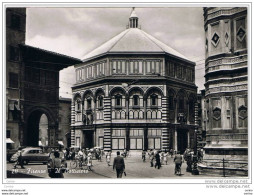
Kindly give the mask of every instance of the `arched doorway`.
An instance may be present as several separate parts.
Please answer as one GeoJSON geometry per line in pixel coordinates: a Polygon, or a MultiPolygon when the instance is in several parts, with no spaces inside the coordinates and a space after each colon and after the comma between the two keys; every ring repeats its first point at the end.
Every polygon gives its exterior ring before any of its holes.
{"type": "Polygon", "coordinates": [[[42,109],[40,109],[32,111],[28,117],[26,126],[25,145],[28,146],[52,146],[56,144],[55,141],[56,139],[55,134],[57,126],[52,124],[56,124],[55,121],[52,121],[52,118],[46,110],[42,109]]]}
{"type": "Polygon", "coordinates": [[[178,129],[177,136],[177,146],[178,152],[179,150],[182,155],[188,146],[188,131],[185,129],[178,129]]]}
{"type": "Polygon", "coordinates": [[[48,120],[47,116],[44,114],[42,114],[41,118],[40,116],[39,129],[39,146],[48,146],[48,120]]]}

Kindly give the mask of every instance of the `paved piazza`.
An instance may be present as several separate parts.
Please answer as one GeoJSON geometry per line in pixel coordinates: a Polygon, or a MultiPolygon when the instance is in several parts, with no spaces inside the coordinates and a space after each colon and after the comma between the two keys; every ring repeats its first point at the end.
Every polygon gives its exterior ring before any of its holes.
{"type": "MultiPolygon", "coordinates": [[[[164,164],[160,169],[158,169],[150,166],[149,158],[144,163],[141,158],[141,154],[133,154],[125,159],[125,163],[126,169],[125,169],[127,176],[122,177],[126,179],[151,178],[196,178],[213,177],[215,176],[201,175],[195,176],[188,172],[186,172],[186,163],[184,162],[182,166],[182,175],[178,176],[174,175],[174,165],[173,158],[170,158],[167,165],[164,164]]],[[[70,168],[70,161],[67,161],[67,165],[69,169],[69,173],[64,173],[64,178],[105,178],[103,179],[110,178],[116,178],[116,174],[113,170],[113,165],[112,167],[114,156],[112,156],[111,161],[111,166],[108,166],[106,162],[105,156],[104,155],[101,162],[96,161],[98,160],[93,160],[92,171],[86,171],[79,168],[73,169],[70,168]]],[[[18,168],[15,173],[13,169],[13,163],[7,163],[7,178],[49,178],[47,171],[47,166],[40,164],[33,164],[25,165],[25,169],[20,169],[18,165],[18,168]]]]}

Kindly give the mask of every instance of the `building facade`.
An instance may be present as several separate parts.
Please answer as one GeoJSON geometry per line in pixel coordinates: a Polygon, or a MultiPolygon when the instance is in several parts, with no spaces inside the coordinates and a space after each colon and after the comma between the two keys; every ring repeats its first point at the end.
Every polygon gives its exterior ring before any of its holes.
{"type": "Polygon", "coordinates": [[[25,46],[26,12],[26,8],[7,8],[6,11],[6,134],[7,138],[6,143],[10,142],[12,148],[16,148],[19,146],[39,146],[39,124],[41,116],[45,114],[48,120],[48,146],[58,146],[59,128],[58,122],[59,112],[59,71],[72,65],[81,62],[78,59],[26,45],[25,46]]]}
{"type": "Polygon", "coordinates": [[[19,44],[25,42],[26,26],[26,8],[12,8],[10,9],[6,9],[6,136],[9,141],[8,146],[10,148],[15,148],[20,145],[19,140],[20,137],[19,132],[19,128],[21,116],[20,101],[21,97],[20,88],[20,53],[19,44]]]}
{"type": "Polygon", "coordinates": [[[247,69],[248,65],[247,44],[247,34],[248,30],[247,21],[247,7],[231,7],[229,8],[223,7],[221,8],[204,8],[204,14],[206,42],[206,70],[205,97],[204,120],[206,127],[206,145],[205,147],[206,159],[213,159],[240,160],[248,160],[248,105],[248,76],[247,69]]]}
{"type": "Polygon", "coordinates": [[[71,129],[70,131],[71,123],[71,98],[66,98],[60,97],[59,100],[59,128],[60,134],[58,139],[59,143],[65,147],[70,147],[71,145],[71,129]]]}
{"type": "Polygon", "coordinates": [[[72,145],[87,148],[98,146],[102,147],[106,150],[140,150],[159,149],[168,150],[173,148],[182,152],[188,147],[193,147],[194,143],[194,105],[197,99],[196,94],[197,88],[195,84],[195,64],[178,52],[140,29],[138,25],[138,18],[134,9],[129,19],[129,23],[128,28],[85,56],[82,63],[75,65],[76,75],[76,84],[72,87],[73,93],[72,101],[71,140],[72,145]]]}

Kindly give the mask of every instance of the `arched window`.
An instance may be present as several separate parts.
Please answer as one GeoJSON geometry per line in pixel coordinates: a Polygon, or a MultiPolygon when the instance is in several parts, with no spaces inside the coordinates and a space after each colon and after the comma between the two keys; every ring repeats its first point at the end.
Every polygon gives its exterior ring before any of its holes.
{"type": "Polygon", "coordinates": [[[174,97],[173,96],[169,96],[169,108],[170,110],[174,110],[174,97]]]}
{"type": "Polygon", "coordinates": [[[179,102],[178,106],[179,110],[182,110],[180,111],[184,110],[184,97],[183,96],[179,96],[179,100],[178,104],[179,102]]]}
{"type": "Polygon", "coordinates": [[[77,99],[76,102],[76,111],[80,112],[81,110],[81,103],[80,99],[77,99]]]}
{"type": "Polygon", "coordinates": [[[133,105],[135,106],[139,106],[139,96],[138,95],[134,95],[133,98],[133,105]]]}
{"type": "Polygon", "coordinates": [[[193,100],[190,100],[189,103],[189,111],[190,115],[194,115],[194,110],[195,112],[194,107],[195,105],[193,100]]]}
{"type": "Polygon", "coordinates": [[[103,107],[103,96],[99,96],[98,99],[98,107],[101,108],[103,107]]]}
{"type": "Polygon", "coordinates": [[[115,96],[115,102],[116,100],[115,105],[117,106],[121,106],[122,104],[122,95],[118,94],[115,96]]]}
{"type": "Polygon", "coordinates": [[[158,104],[158,96],[156,94],[152,94],[151,97],[151,106],[157,106],[158,104]]]}
{"type": "Polygon", "coordinates": [[[92,100],[93,99],[89,98],[87,100],[87,108],[89,111],[92,107],[92,100]]]}

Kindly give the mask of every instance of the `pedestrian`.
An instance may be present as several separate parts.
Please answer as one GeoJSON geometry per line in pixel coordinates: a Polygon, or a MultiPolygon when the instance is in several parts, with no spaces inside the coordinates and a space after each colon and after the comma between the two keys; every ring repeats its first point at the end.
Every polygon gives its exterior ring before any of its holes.
{"type": "Polygon", "coordinates": [[[173,158],[173,149],[171,147],[170,152],[171,158],[173,158]]]}
{"type": "Polygon", "coordinates": [[[78,155],[79,163],[79,167],[82,167],[83,159],[83,153],[81,149],[79,149],[78,155]]]}
{"type": "Polygon", "coordinates": [[[146,151],[144,149],[142,152],[142,159],[144,163],[146,160],[146,151]]]}
{"type": "Polygon", "coordinates": [[[176,175],[178,170],[181,175],[181,167],[183,160],[182,154],[181,156],[179,151],[178,151],[174,158],[175,166],[175,173],[176,175]]]}
{"type": "Polygon", "coordinates": [[[66,151],[67,153],[66,149],[63,149],[63,156],[66,160],[66,151]]]}
{"type": "Polygon", "coordinates": [[[149,155],[150,163],[150,167],[153,167],[154,163],[153,165],[154,157],[154,152],[151,148],[149,155]]]}
{"type": "Polygon", "coordinates": [[[96,158],[98,161],[99,163],[100,159],[100,153],[101,153],[99,148],[97,149],[96,150],[96,158]]]}
{"type": "Polygon", "coordinates": [[[49,176],[52,178],[64,178],[62,170],[62,160],[60,159],[60,155],[58,151],[56,151],[54,152],[54,156],[51,160],[49,164],[48,172],[49,170],[49,176]]]}
{"type": "Polygon", "coordinates": [[[128,157],[127,156],[127,150],[125,149],[124,148],[123,153],[124,158],[128,157]]]}
{"type": "Polygon", "coordinates": [[[160,151],[158,151],[155,156],[156,164],[155,165],[155,169],[157,166],[159,170],[161,166],[160,157],[160,151]]]}
{"type": "Polygon", "coordinates": [[[92,171],[91,167],[92,165],[92,154],[89,152],[87,156],[87,166],[89,171],[92,171]]]}
{"type": "Polygon", "coordinates": [[[106,155],[106,161],[108,165],[109,166],[110,166],[111,156],[111,151],[108,151],[106,155]]]}
{"type": "Polygon", "coordinates": [[[14,169],[18,168],[17,167],[17,165],[20,165],[22,169],[26,168],[23,166],[22,151],[20,150],[19,149],[18,154],[19,152],[18,157],[14,165],[14,169]]]}
{"type": "Polygon", "coordinates": [[[105,149],[101,149],[101,158],[105,155],[104,150],[105,149]]]}
{"type": "Polygon", "coordinates": [[[66,148],[66,152],[65,157],[66,160],[69,160],[69,152],[70,154],[69,148],[66,148]]]}
{"type": "Polygon", "coordinates": [[[159,156],[160,154],[160,160],[161,166],[164,162],[162,161],[164,160],[163,156],[164,158],[164,152],[160,151],[159,156]]]}
{"type": "Polygon", "coordinates": [[[113,166],[113,170],[116,169],[117,177],[118,178],[122,178],[122,175],[125,169],[125,167],[124,158],[120,156],[120,152],[118,150],[117,152],[117,157],[114,158],[113,166]]]}
{"type": "Polygon", "coordinates": [[[75,150],[73,148],[73,151],[71,153],[71,160],[74,160],[75,158],[75,150]]]}
{"type": "Polygon", "coordinates": [[[167,164],[168,158],[168,153],[166,151],[163,155],[163,160],[164,164],[168,165],[167,164]]]}

